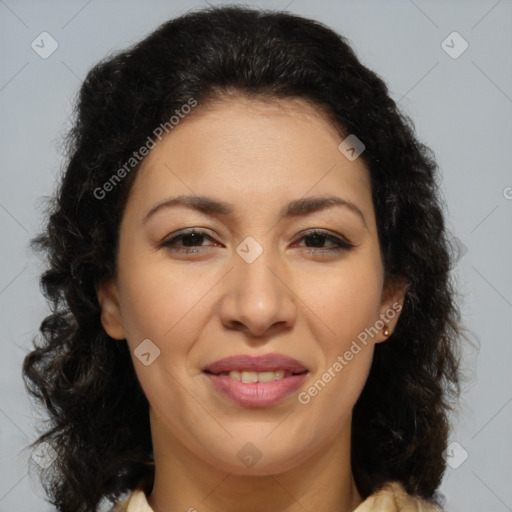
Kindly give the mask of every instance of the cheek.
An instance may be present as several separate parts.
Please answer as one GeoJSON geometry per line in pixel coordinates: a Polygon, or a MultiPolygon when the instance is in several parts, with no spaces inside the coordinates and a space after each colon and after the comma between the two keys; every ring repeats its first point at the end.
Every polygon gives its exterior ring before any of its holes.
{"type": "Polygon", "coordinates": [[[350,361],[345,357],[344,353],[340,354],[340,358],[330,362],[323,371],[316,376],[298,397],[299,401],[308,417],[323,417],[323,424],[316,427],[312,433],[312,439],[325,436],[327,431],[335,436],[340,428],[344,428],[363,389],[370,370],[373,351],[371,346],[365,347],[361,346],[357,354],[352,354],[350,361]]]}
{"type": "Polygon", "coordinates": [[[303,284],[301,295],[306,303],[316,315],[316,324],[323,327],[323,337],[318,331],[319,339],[327,339],[328,352],[343,350],[344,346],[375,322],[378,315],[381,299],[382,276],[379,266],[362,263],[347,265],[331,271],[320,281],[317,276],[309,277],[303,284]]]}
{"type": "Polygon", "coordinates": [[[160,402],[172,403],[181,410],[185,407],[187,395],[177,383],[186,382],[188,375],[189,355],[209,319],[207,295],[221,277],[205,269],[203,275],[200,269],[171,267],[168,262],[161,260],[148,261],[133,254],[126,257],[119,273],[122,301],[122,317],[136,373],[148,399],[157,408],[165,406],[160,402]],[[145,366],[137,356],[142,341],[147,339],[157,347],[149,346],[158,355],[149,366],[145,366]]]}
{"type": "Polygon", "coordinates": [[[382,278],[381,267],[370,258],[365,262],[362,257],[353,260],[335,270],[331,269],[320,281],[316,275],[303,281],[302,294],[304,301],[315,314],[305,314],[310,320],[309,329],[313,332],[322,354],[322,361],[302,393],[297,399],[309,416],[324,417],[323,426],[311,427],[312,440],[326,429],[334,435],[343,421],[351,412],[365,384],[371,366],[373,354],[373,345],[366,329],[373,325],[377,318],[380,304],[382,278]]]}
{"type": "Polygon", "coordinates": [[[146,338],[152,339],[162,350],[172,340],[174,348],[180,340],[186,340],[202,327],[200,313],[202,302],[217,278],[210,273],[201,276],[201,270],[196,266],[193,272],[188,267],[172,266],[162,258],[144,257],[133,254],[124,258],[123,265],[120,269],[119,278],[122,300],[121,313],[131,344],[146,338]]]}

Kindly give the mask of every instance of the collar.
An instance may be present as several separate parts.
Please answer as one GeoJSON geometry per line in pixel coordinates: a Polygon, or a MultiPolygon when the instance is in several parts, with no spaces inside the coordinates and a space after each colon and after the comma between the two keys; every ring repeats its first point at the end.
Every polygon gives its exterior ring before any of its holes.
{"type": "MultiPolygon", "coordinates": [[[[400,481],[393,481],[388,483],[384,486],[365,499],[353,512],[443,512],[442,509],[430,501],[417,497],[411,495],[406,492],[400,481]]],[[[115,506],[112,512],[154,512],[152,508],[148,504],[146,495],[143,489],[137,488],[131,492],[130,496],[115,506]]]]}

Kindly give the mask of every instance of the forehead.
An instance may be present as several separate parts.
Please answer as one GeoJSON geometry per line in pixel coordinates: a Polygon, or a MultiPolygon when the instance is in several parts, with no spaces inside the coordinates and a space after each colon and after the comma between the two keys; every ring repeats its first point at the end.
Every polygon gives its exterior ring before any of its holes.
{"type": "Polygon", "coordinates": [[[261,205],[271,202],[282,201],[289,196],[294,199],[310,194],[316,195],[338,191],[348,199],[366,202],[366,208],[371,207],[369,174],[362,158],[350,162],[337,148],[345,136],[321,109],[302,99],[261,100],[243,97],[217,100],[196,107],[195,111],[182,119],[178,125],[153,148],[142,164],[134,184],[132,194],[137,197],[139,203],[161,199],[166,195],[181,194],[211,195],[217,192],[241,202],[250,198],[259,200],[261,205]]]}

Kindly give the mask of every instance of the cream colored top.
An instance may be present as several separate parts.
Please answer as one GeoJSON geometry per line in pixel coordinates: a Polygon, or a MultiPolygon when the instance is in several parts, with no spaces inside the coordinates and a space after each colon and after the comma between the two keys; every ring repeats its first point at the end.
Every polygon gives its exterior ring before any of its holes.
{"type": "MultiPolygon", "coordinates": [[[[384,487],[370,496],[359,505],[353,512],[443,512],[441,508],[426,500],[409,495],[405,490],[400,482],[390,482],[384,487]]],[[[135,489],[126,500],[119,503],[112,509],[112,512],[155,512],[148,504],[145,493],[140,489],[135,489]]]]}

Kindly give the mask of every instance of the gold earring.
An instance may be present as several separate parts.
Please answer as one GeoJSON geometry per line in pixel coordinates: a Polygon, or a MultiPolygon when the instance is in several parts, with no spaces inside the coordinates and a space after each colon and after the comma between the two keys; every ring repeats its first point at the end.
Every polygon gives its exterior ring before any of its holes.
{"type": "Polygon", "coordinates": [[[386,327],[383,332],[384,336],[390,336],[390,335],[392,332],[391,328],[390,330],[386,325],[386,327]]]}

